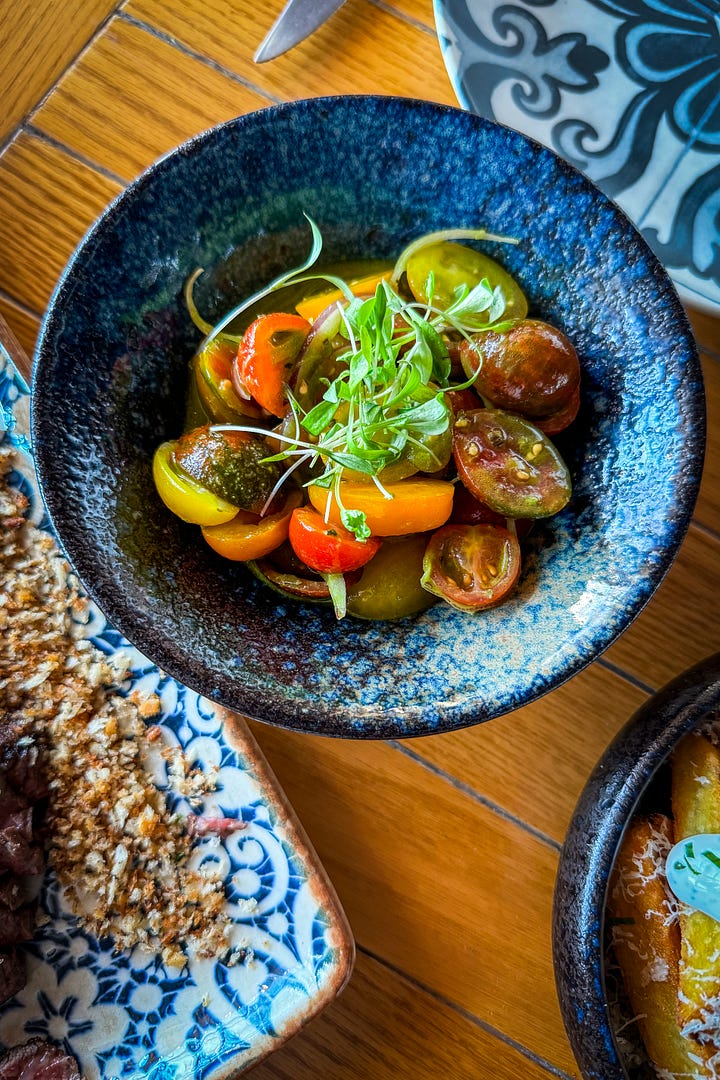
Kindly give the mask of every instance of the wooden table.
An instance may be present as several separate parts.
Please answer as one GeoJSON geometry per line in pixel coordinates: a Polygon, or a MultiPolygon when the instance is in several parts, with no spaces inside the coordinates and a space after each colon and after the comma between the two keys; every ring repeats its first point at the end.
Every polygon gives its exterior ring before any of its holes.
{"type": "MultiPolygon", "coordinates": [[[[625,635],[592,666],[553,693],[507,717],[461,732],[398,743],[349,743],[289,733],[254,723],[253,729],[338,889],[358,942],[357,968],[345,993],[294,1040],[256,1069],[254,1077],[300,1080],[483,1078],[490,1080],[577,1076],[555,996],[550,943],[552,893],[560,846],[577,797],[591,768],[615,732],[656,687],[720,646],[720,405],[720,323],[706,316],[692,316],[708,390],[709,442],[703,485],[694,518],[678,559],[654,598],[625,635]]],[[[275,0],[65,0],[15,4],[0,0],[0,101],[0,311],[29,351],[55,281],[83,232],[116,193],[159,155],[213,123],[283,100],[329,93],[380,92],[455,103],[434,30],[431,0],[350,0],[315,37],[273,63],[255,67],[251,55],[283,4],[275,0]]]]}

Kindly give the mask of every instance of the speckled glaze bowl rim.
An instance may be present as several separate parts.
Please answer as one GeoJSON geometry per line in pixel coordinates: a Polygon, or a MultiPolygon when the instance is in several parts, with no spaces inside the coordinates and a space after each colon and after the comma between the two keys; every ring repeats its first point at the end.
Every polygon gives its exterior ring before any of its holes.
{"type": "Polygon", "coordinates": [[[554,893],[552,949],[556,983],[565,1029],[584,1080],[626,1080],[627,1076],[614,1037],[605,990],[605,907],[611,872],[624,832],[638,803],[679,739],[707,720],[709,714],[720,709],[720,651],[683,672],[651,696],[628,720],[599,759],[579,798],[561,851],[554,893]]]}
{"type": "MultiPolygon", "coordinates": [[[[469,113],[461,108],[413,98],[360,94],[301,99],[269,106],[210,127],[159,158],[111,201],[81,240],[58,281],[41,325],[35,358],[41,357],[45,343],[62,317],[61,309],[76,263],[91,249],[98,233],[121,217],[126,203],[136,198],[180,157],[188,157],[227,130],[240,135],[248,125],[271,126],[273,119],[299,112],[332,109],[334,105],[350,102],[380,108],[388,105],[427,112],[435,116],[455,116],[461,124],[503,130],[532,147],[534,153],[552,158],[560,176],[574,177],[611,208],[642,251],[652,280],[671,312],[671,318],[696,369],[691,374],[700,391],[689,397],[685,419],[695,452],[691,468],[678,475],[676,491],[681,509],[673,517],[672,534],[663,550],[663,556],[638,583],[622,624],[594,640],[591,653],[578,649],[548,676],[538,677],[521,701],[516,694],[487,712],[481,695],[467,699],[443,716],[435,702],[389,707],[364,718],[361,727],[342,707],[333,711],[332,702],[309,716],[302,702],[287,701],[279,710],[271,692],[262,685],[243,691],[242,701],[218,687],[219,678],[192,670],[179,671],[156,647],[151,658],[191,688],[253,718],[295,730],[341,737],[364,738],[404,738],[455,730],[500,716],[547,694],[587,667],[617,639],[642,611],[670,569],[689,527],[700,483],[705,446],[705,416],[701,371],[689,321],[668,274],[625,213],[575,168],[542,144],[497,122],[469,113]]],[[[136,626],[132,612],[117,594],[107,594],[83,572],[81,559],[78,571],[89,594],[107,615],[140,650],[144,649],[143,628],[136,626]]],[[[62,544],[65,538],[53,512],[52,480],[51,449],[35,438],[41,492],[62,544]]],[[[36,409],[32,405],[32,430],[38,436],[36,409]]],[[[71,542],[65,548],[72,563],[75,557],[71,542]]]]}

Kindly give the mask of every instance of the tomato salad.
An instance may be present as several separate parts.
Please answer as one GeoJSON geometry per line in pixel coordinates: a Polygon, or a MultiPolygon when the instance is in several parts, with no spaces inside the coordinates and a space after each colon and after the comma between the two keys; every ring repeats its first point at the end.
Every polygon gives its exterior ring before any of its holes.
{"type": "Polygon", "coordinates": [[[419,612],[439,599],[463,611],[476,613],[502,602],[516,585],[521,569],[520,541],[534,519],[552,516],[566,505],[572,492],[568,469],[550,438],[573,422],[579,407],[580,366],[574,347],[560,330],[528,316],[528,304],[517,283],[500,264],[464,241],[516,242],[477,230],[455,230],[427,235],[407,246],[393,266],[375,266],[369,277],[312,270],[323,248],[320,233],[312,221],[313,247],[306,262],[239,305],[213,327],[199,316],[193,298],[194,274],[185,290],[190,313],[205,337],[191,362],[186,431],[158,448],[152,465],[157,492],[170,510],[185,521],[199,525],[205,541],[223,558],[244,562],[260,580],[290,599],[333,603],[337,617],[400,618],[419,612]],[[277,293],[277,310],[265,310],[277,293]]]}

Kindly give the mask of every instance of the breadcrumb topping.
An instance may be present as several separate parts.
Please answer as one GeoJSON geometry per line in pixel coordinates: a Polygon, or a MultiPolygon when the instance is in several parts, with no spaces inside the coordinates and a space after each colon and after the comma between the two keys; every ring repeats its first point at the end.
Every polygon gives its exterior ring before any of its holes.
{"type": "Polygon", "coordinates": [[[140,946],[160,956],[168,966],[183,967],[190,955],[227,958],[229,919],[224,910],[224,887],[211,863],[193,870],[188,861],[201,829],[188,830],[182,818],[170,812],[166,797],[152,779],[152,755],[164,757],[171,789],[196,807],[213,785],[213,776],[189,767],[180,750],[165,746],[161,727],[146,724],[161,711],[156,695],[123,697],[117,690],[127,672],[119,658],[107,658],[89,641],[78,637],[76,627],[88,608],[54,539],[25,521],[26,499],[6,483],[13,464],[13,450],[0,446],[0,718],[17,739],[32,739],[51,784],[46,824],[48,856],[73,910],[96,937],[111,935],[118,951],[140,946]]]}

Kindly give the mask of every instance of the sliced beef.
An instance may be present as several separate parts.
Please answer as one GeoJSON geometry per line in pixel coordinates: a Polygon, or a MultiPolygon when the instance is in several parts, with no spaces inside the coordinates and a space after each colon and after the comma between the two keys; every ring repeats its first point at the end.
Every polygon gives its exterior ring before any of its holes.
{"type": "Polygon", "coordinates": [[[31,940],[34,934],[35,920],[35,904],[29,904],[14,911],[7,909],[0,909],[0,946],[12,945],[31,940]]]}
{"type": "Polygon", "coordinates": [[[0,1080],[82,1080],[76,1061],[61,1048],[40,1040],[32,1040],[22,1046],[13,1048],[0,1057],[0,1080]]]}
{"type": "Polygon", "coordinates": [[[7,909],[13,911],[22,906],[28,899],[25,889],[21,880],[13,875],[9,871],[5,874],[0,876],[0,910],[7,909]]]}
{"type": "Polygon", "coordinates": [[[39,762],[39,751],[36,744],[32,743],[19,746],[15,746],[7,753],[2,763],[2,771],[8,784],[17,793],[24,796],[32,802],[37,802],[47,797],[49,790],[47,778],[39,762]]]}
{"type": "Polygon", "coordinates": [[[0,796],[0,870],[10,870],[19,875],[33,875],[41,872],[44,865],[43,851],[33,842],[33,808],[26,798],[6,790],[0,796]]]}
{"type": "Polygon", "coordinates": [[[25,963],[24,957],[16,949],[1,949],[0,954],[0,1006],[23,989],[26,980],[25,963]]]}

